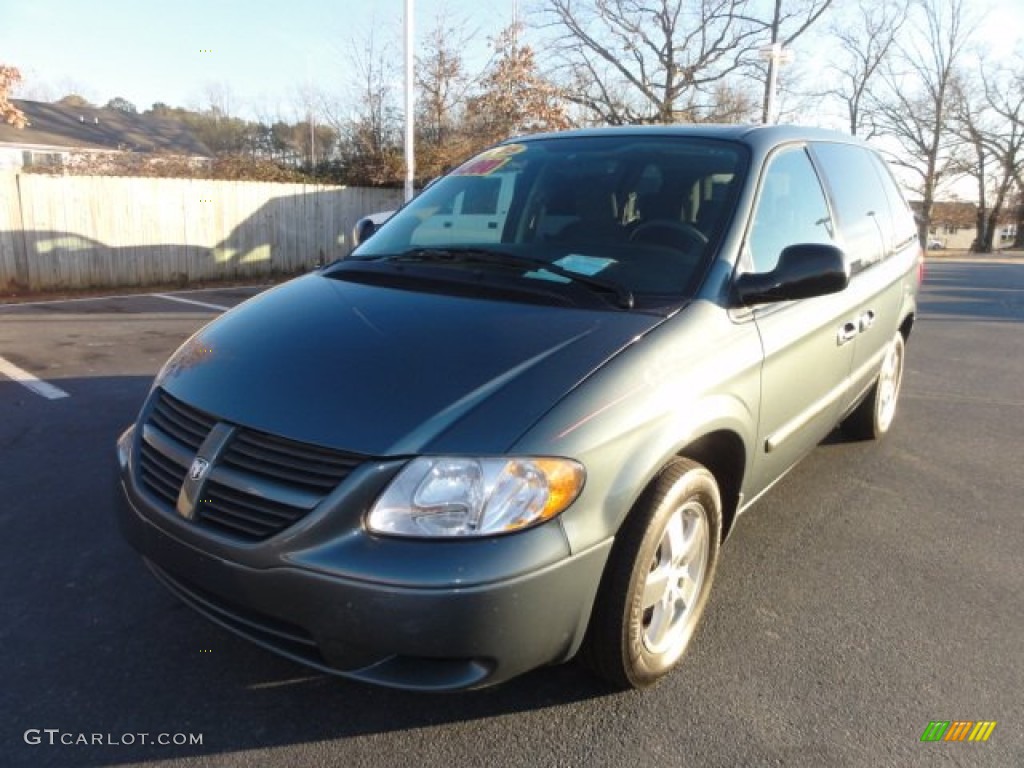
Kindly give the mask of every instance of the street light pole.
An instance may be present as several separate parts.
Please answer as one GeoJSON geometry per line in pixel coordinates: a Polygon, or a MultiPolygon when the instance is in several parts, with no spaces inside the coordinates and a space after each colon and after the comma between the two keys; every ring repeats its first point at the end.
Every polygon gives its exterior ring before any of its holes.
{"type": "Polygon", "coordinates": [[[771,124],[775,122],[775,104],[777,92],[777,86],[779,57],[781,50],[781,45],[776,42],[769,47],[767,55],[768,61],[768,77],[766,106],[764,111],[763,120],[764,124],[771,124]]]}
{"type": "Polygon", "coordinates": [[[413,24],[414,6],[414,0],[405,0],[405,17],[404,21],[405,43],[405,133],[404,148],[405,170],[404,199],[407,202],[412,199],[414,192],[415,160],[414,149],[414,30],[413,24]]]}
{"type": "Polygon", "coordinates": [[[760,50],[761,58],[766,59],[768,63],[766,94],[762,120],[764,124],[773,124],[776,119],[776,106],[778,74],[779,67],[783,64],[793,62],[793,51],[784,48],[780,43],[774,42],[760,50]]]}

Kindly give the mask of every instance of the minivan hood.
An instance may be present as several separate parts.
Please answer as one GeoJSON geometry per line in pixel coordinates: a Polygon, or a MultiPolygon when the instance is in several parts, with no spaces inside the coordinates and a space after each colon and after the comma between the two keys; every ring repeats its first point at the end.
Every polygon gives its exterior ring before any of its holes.
{"type": "Polygon", "coordinates": [[[160,373],[156,382],[176,397],[223,420],[305,442],[375,456],[449,452],[492,454],[505,452],[523,432],[593,370],[663,320],[657,315],[548,306],[420,292],[349,282],[312,273],[257,296],[215,320],[182,346],[160,373]]]}

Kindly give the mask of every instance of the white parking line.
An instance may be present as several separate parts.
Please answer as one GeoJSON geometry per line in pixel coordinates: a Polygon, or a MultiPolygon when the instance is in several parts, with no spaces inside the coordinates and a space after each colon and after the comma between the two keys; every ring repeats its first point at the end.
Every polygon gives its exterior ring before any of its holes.
{"type": "Polygon", "coordinates": [[[152,297],[164,299],[171,301],[198,306],[218,311],[225,311],[231,308],[228,306],[222,305],[198,301],[165,294],[155,294],[147,294],[152,297]]]}
{"type": "MultiPolygon", "coordinates": [[[[81,297],[18,302],[0,302],[0,311],[25,307],[90,302],[101,302],[109,300],[117,300],[141,298],[157,296],[164,298],[172,298],[167,294],[131,293],[127,294],[109,294],[81,297]]],[[[229,286],[217,289],[222,292],[248,292],[254,287],[259,291],[264,290],[271,286],[263,285],[262,286],[229,286]]],[[[175,294],[202,293],[211,291],[211,288],[200,288],[196,289],[184,289],[180,291],[175,291],[175,294]]],[[[249,298],[248,294],[243,298],[249,298]]]]}
{"type": "Polygon", "coordinates": [[[69,397],[68,393],[53,385],[39,379],[30,373],[16,366],[0,356],[0,373],[41,396],[51,400],[69,397]]]}

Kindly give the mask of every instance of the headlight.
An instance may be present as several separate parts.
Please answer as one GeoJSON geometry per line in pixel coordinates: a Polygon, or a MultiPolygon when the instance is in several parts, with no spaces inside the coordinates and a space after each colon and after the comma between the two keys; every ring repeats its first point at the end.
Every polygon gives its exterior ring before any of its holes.
{"type": "Polygon", "coordinates": [[[518,530],[552,518],[560,513],[574,501],[583,487],[585,474],[581,465],[574,461],[558,458],[527,458],[420,457],[410,462],[390,484],[374,505],[367,518],[367,527],[376,532],[403,536],[456,537],[491,535],[518,530]]]}

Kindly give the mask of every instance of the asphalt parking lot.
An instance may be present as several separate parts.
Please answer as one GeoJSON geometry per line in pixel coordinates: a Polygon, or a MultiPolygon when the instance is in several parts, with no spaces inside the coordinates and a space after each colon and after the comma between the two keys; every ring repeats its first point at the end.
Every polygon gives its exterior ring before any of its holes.
{"type": "Polygon", "coordinates": [[[368,687],[314,673],[276,657],[208,623],[166,593],[117,534],[111,508],[116,485],[114,440],[135,415],[160,364],[188,335],[256,289],[230,289],[0,306],[0,562],[2,699],[0,705],[0,766],[148,765],[539,766],[839,766],[1024,765],[1024,470],[1024,263],[930,261],[919,319],[910,341],[902,401],[892,433],[878,445],[829,438],[741,520],[725,551],[704,625],[682,667],[654,690],[612,694],[573,664],[541,670],[494,689],[457,695],[418,695],[368,687]],[[924,729],[934,720],[997,721],[988,742],[920,742],[924,729]]]}

